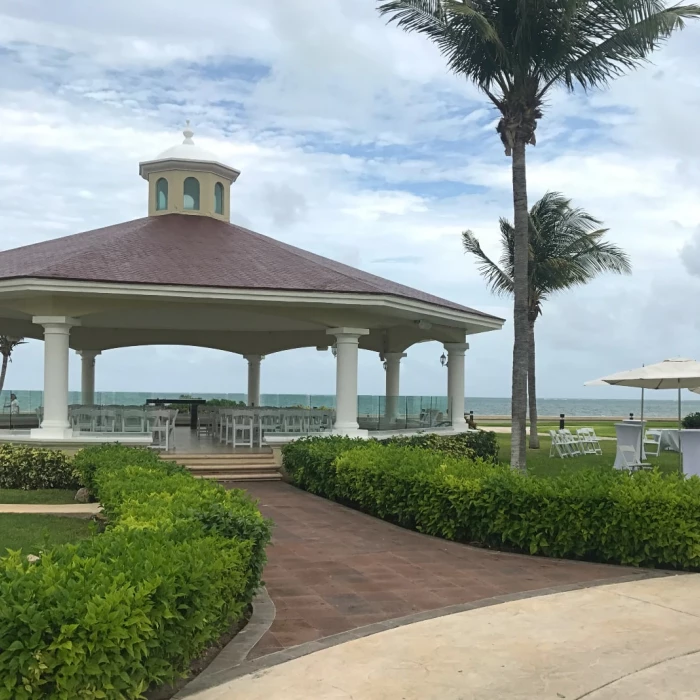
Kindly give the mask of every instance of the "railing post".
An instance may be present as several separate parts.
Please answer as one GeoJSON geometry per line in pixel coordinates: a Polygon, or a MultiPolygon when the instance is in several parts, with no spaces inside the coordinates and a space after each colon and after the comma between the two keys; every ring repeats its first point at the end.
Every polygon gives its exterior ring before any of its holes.
{"type": "Polygon", "coordinates": [[[632,421],[634,420],[634,413],[632,412],[630,412],[629,416],[629,420],[632,421]]]}
{"type": "Polygon", "coordinates": [[[565,415],[564,413],[560,413],[559,429],[564,431],[565,427],[565,415]]]}

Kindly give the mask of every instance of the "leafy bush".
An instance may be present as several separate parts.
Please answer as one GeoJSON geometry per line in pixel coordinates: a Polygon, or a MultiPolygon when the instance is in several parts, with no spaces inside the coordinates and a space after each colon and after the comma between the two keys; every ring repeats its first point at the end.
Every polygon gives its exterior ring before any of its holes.
{"type": "Polygon", "coordinates": [[[33,490],[38,489],[69,489],[80,487],[79,476],[74,470],[69,457],[62,451],[6,443],[0,445],[0,488],[33,490]]]}
{"type": "Polygon", "coordinates": [[[140,450],[113,448],[116,465],[111,467],[105,448],[90,448],[81,454],[109,521],[106,531],[78,544],[56,547],[31,565],[18,551],[0,561],[0,700],[23,700],[31,698],[137,698],[151,685],[171,681],[235,620],[240,618],[259,585],[271,527],[246,495],[173,471],[169,463],[145,457],[140,450]],[[144,465],[128,465],[129,453],[137,461],[152,461],[144,465]]]}
{"type": "Polygon", "coordinates": [[[478,458],[495,461],[498,456],[499,449],[495,433],[487,431],[467,432],[469,433],[450,434],[422,433],[411,436],[399,436],[380,441],[383,443],[417,447],[439,451],[451,456],[472,459],[478,458]]]}
{"type": "Polygon", "coordinates": [[[207,406],[229,408],[245,408],[247,404],[243,401],[237,401],[229,399],[208,399],[206,403],[207,406]]]}
{"type": "Polygon", "coordinates": [[[161,460],[158,454],[149,448],[134,448],[112,443],[106,443],[99,446],[82,449],[75,456],[73,460],[74,469],[79,473],[82,483],[93,492],[95,491],[95,472],[102,467],[115,468],[129,466],[157,466],[167,474],[178,473],[187,473],[186,469],[173,462],[161,460]]]}
{"type": "Polygon", "coordinates": [[[657,471],[629,474],[611,469],[567,472],[556,478],[539,478],[481,460],[456,459],[437,452],[398,445],[365,444],[351,446],[334,459],[315,442],[300,441],[284,453],[285,467],[298,486],[357,508],[375,516],[424,533],[452,540],[540,555],[633,565],[700,571],[700,479],[661,475],[657,471]]]}
{"type": "Polygon", "coordinates": [[[696,412],[688,415],[683,418],[682,423],[683,428],[688,429],[700,429],[700,412],[696,412]]]}

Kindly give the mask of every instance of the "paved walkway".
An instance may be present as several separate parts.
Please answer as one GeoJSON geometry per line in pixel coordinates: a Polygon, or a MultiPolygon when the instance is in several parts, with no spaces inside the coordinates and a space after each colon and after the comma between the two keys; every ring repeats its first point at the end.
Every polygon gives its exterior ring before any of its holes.
{"type": "Polygon", "coordinates": [[[307,642],[379,622],[483,599],[569,585],[584,585],[646,575],[640,570],[501,553],[444,541],[409,531],[309,494],[281,482],[243,484],[250,494],[259,499],[262,512],[275,521],[273,544],[268,550],[268,563],[263,576],[276,609],[275,621],[248,657],[254,658],[307,642]]]}
{"type": "Polygon", "coordinates": [[[700,679],[700,575],[657,578],[526,599],[416,623],[338,645],[237,679],[190,696],[187,700],[326,700],[355,699],[368,700],[532,700],[677,700],[697,698],[700,679]]]}
{"type": "Polygon", "coordinates": [[[73,504],[0,504],[0,513],[29,514],[45,514],[68,515],[93,515],[99,513],[101,509],[100,503],[75,503],[73,504]]]}

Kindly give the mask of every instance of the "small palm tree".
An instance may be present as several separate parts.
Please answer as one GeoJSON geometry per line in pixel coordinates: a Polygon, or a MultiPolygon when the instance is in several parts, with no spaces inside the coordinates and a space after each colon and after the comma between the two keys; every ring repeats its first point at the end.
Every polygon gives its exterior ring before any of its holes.
{"type": "Polygon", "coordinates": [[[548,94],[558,85],[572,91],[576,85],[585,90],[605,85],[625,72],[640,65],[676,30],[682,28],[684,18],[700,17],[700,5],[667,5],[663,0],[378,0],[378,10],[406,31],[424,34],[437,45],[446,59],[450,70],[471,80],[493,104],[501,115],[497,128],[507,156],[511,158],[514,210],[514,333],[512,388],[512,424],[511,465],[525,468],[525,433],[527,394],[528,302],[527,275],[528,245],[528,208],[526,174],[526,145],[535,145],[535,133],[548,94]]]}
{"type": "MultiPolygon", "coordinates": [[[[527,378],[530,424],[530,448],[539,448],[537,425],[535,353],[534,325],[541,313],[543,303],[554,293],[587,283],[603,271],[627,275],[632,271],[627,253],[602,239],[608,230],[600,228],[601,222],[581,209],[573,209],[569,200],[559,193],[549,192],[532,207],[529,217],[529,243],[527,316],[528,324],[528,371],[527,378]]],[[[500,223],[502,251],[498,265],[485,254],[473,232],[467,230],[462,234],[464,250],[476,257],[479,270],[494,293],[512,296],[514,289],[515,251],[515,230],[508,220],[501,218],[500,223]]]]}
{"type": "Polygon", "coordinates": [[[0,335],[0,355],[2,355],[2,362],[0,372],[0,392],[3,389],[8,365],[11,360],[11,356],[15,348],[26,341],[22,338],[0,335]]]}

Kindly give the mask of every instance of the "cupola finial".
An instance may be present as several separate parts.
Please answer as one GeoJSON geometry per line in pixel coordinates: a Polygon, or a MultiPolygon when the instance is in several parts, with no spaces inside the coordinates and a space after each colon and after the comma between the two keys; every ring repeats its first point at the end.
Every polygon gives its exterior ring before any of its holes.
{"type": "Polygon", "coordinates": [[[185,137],[183,144],[193,145],[194,143],[192,139],[194,133],[190,126],[190,121],[189,118],[186,122],[185,130],[184,128],[183,133],[185,137]]]}

